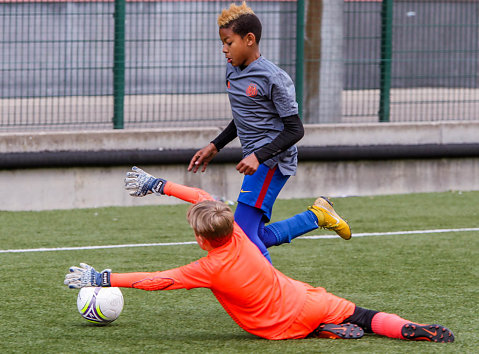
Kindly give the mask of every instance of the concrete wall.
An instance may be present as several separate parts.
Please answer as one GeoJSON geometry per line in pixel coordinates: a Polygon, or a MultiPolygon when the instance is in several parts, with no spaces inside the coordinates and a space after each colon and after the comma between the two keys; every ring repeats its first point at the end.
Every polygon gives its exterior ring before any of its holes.
{"type": "MultiPolygon", "coordinates": [[[[479,190],[479,155],[465,158],[374,160],[322,161],[300,161],[297,176],[291,178],[279,198],[313,198],[319,195],[339,196],[356,195],[368,195],[457,190],[479,190]]],[[[164,204],[177,203],[173,198],[150,196],[143,198],[132,198],[123,189],[124,174],[132,166],[16,169],[0,169],[0,210],[33,210],[164,204]]],[[[220,132],[217,128],[203,129],[174,129],[152,130],[39,133],[0,134],[0,159],[2,154],[40,152],[75,151],[140,150],[196,149],[203,146],[220,132]]],[[[306,134],[299,147],[356,146],[412,146],[428,144],[478,144],[479,123],[454,122],[450,123],[417,124],[311,125],[306,126],[306,134]]],[[[219,197],[235,200],[243,177],[235,171],[234,164],[212,163],[205,173],[192,174],[186,171],[186,165],[163,165],[141,166],[154,175],[191,186],[202,188],[219,197]]],[[[236,140],[231,146],[239,147],[236,140]]]]}

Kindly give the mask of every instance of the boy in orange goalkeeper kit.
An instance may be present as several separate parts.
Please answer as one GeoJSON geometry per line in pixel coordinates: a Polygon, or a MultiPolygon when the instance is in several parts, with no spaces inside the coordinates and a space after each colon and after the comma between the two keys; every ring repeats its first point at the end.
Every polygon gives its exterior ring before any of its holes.
{"type": "Polygon", "coordinates": [[[272,340],[302,338],[309,336],[350,339],[362,337],[365,331],[394,338],[440,342],[452,342],[455,338],[450,330],[440,325],[422,325],[404,319],[396,315],[364,309],[347,300],[328,293],[324,288],[312,286],[288,277],[273,267],[235,222],[231,209],[223,203],[213,200],[211,196],[203,190],[192,188],[154,177],[136,168],[134,174],[129,174],[126,180],[126,188],[132,192],[166,194],[194,204],[188,210],[187,219],[194,231],[196,240],[201,248],[208,252],[207,256],[182,267],[150,273],[112,273],[110,269],[99,272],[83,262],[79,267],[71,267],[63,282],[71,288],[79,288],[87,286],[124,287],[151,290],[191,289],[201,287],[210,289],[233,320],[244,330],[257,336],[272,340]]]}

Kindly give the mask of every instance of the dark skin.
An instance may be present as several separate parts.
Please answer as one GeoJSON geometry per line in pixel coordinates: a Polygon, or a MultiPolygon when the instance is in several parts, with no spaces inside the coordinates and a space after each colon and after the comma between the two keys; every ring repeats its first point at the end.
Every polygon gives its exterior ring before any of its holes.
{"type": "MultiPolygon", "coordinates": [[[[228,62],[243,69],[260,57],[260,51],[254,34],[250,32],[243,37],[233,32],[232,28],[219,28],[219,34],[223,47],[222,51],[225,55],[228,62]]],[[[195,173],[201,168],[201,172],[205,172],[208,165],[218,152],[214,144],[210,143],[205,147],[197,151],[192,158],[188,167],[188,171],[195,173]]],[[[254,153],[252,153],[241,160],[236,167],[237,171],[246,175],[250,175],[254,174],[259,166],[259,162],[254,153]]]]}

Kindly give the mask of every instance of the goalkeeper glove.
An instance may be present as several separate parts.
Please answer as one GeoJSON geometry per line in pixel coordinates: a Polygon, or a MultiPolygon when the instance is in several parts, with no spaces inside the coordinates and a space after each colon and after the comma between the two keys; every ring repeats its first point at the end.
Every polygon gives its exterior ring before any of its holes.
{"type": "Polygon", "coordinates": [[[71,288],[80,288],[92,286],[107,287],[111,287],[110,279],[111,271],[110,269],[106,269],[101,272],[97,272],[94,268],[85,263],[80,263],[80,267],[73,266],[69,268],[70,273],[66,274],[64,284],[71,288]]]}
{"type": "Polygon", "coordinates": [[[163,190],[165,185],[167,181],[160,178],[156,178],[139,168],[134,166],[131,171],[126,173],[125,184],[125,188],[131,196],[142,197],[148,194],[153,193],[160,195],[164,194],[163,190]]]}

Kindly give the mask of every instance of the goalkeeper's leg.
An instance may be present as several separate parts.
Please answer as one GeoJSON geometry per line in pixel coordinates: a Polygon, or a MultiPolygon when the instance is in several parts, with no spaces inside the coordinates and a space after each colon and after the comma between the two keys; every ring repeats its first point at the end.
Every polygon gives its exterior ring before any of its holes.
{"type": "Polygon", "coordinates": [[[365,332],[374,333],[392,338],[421,341],[444,342],[454,342],[454,336],[451,330],[441,325],[435,324],[418,324],[402,318],[398,315],[370,310],[356,306],[354,313],[350,317],[345,319],[344,322],[356,324],[364,329],[365,332]]]}

